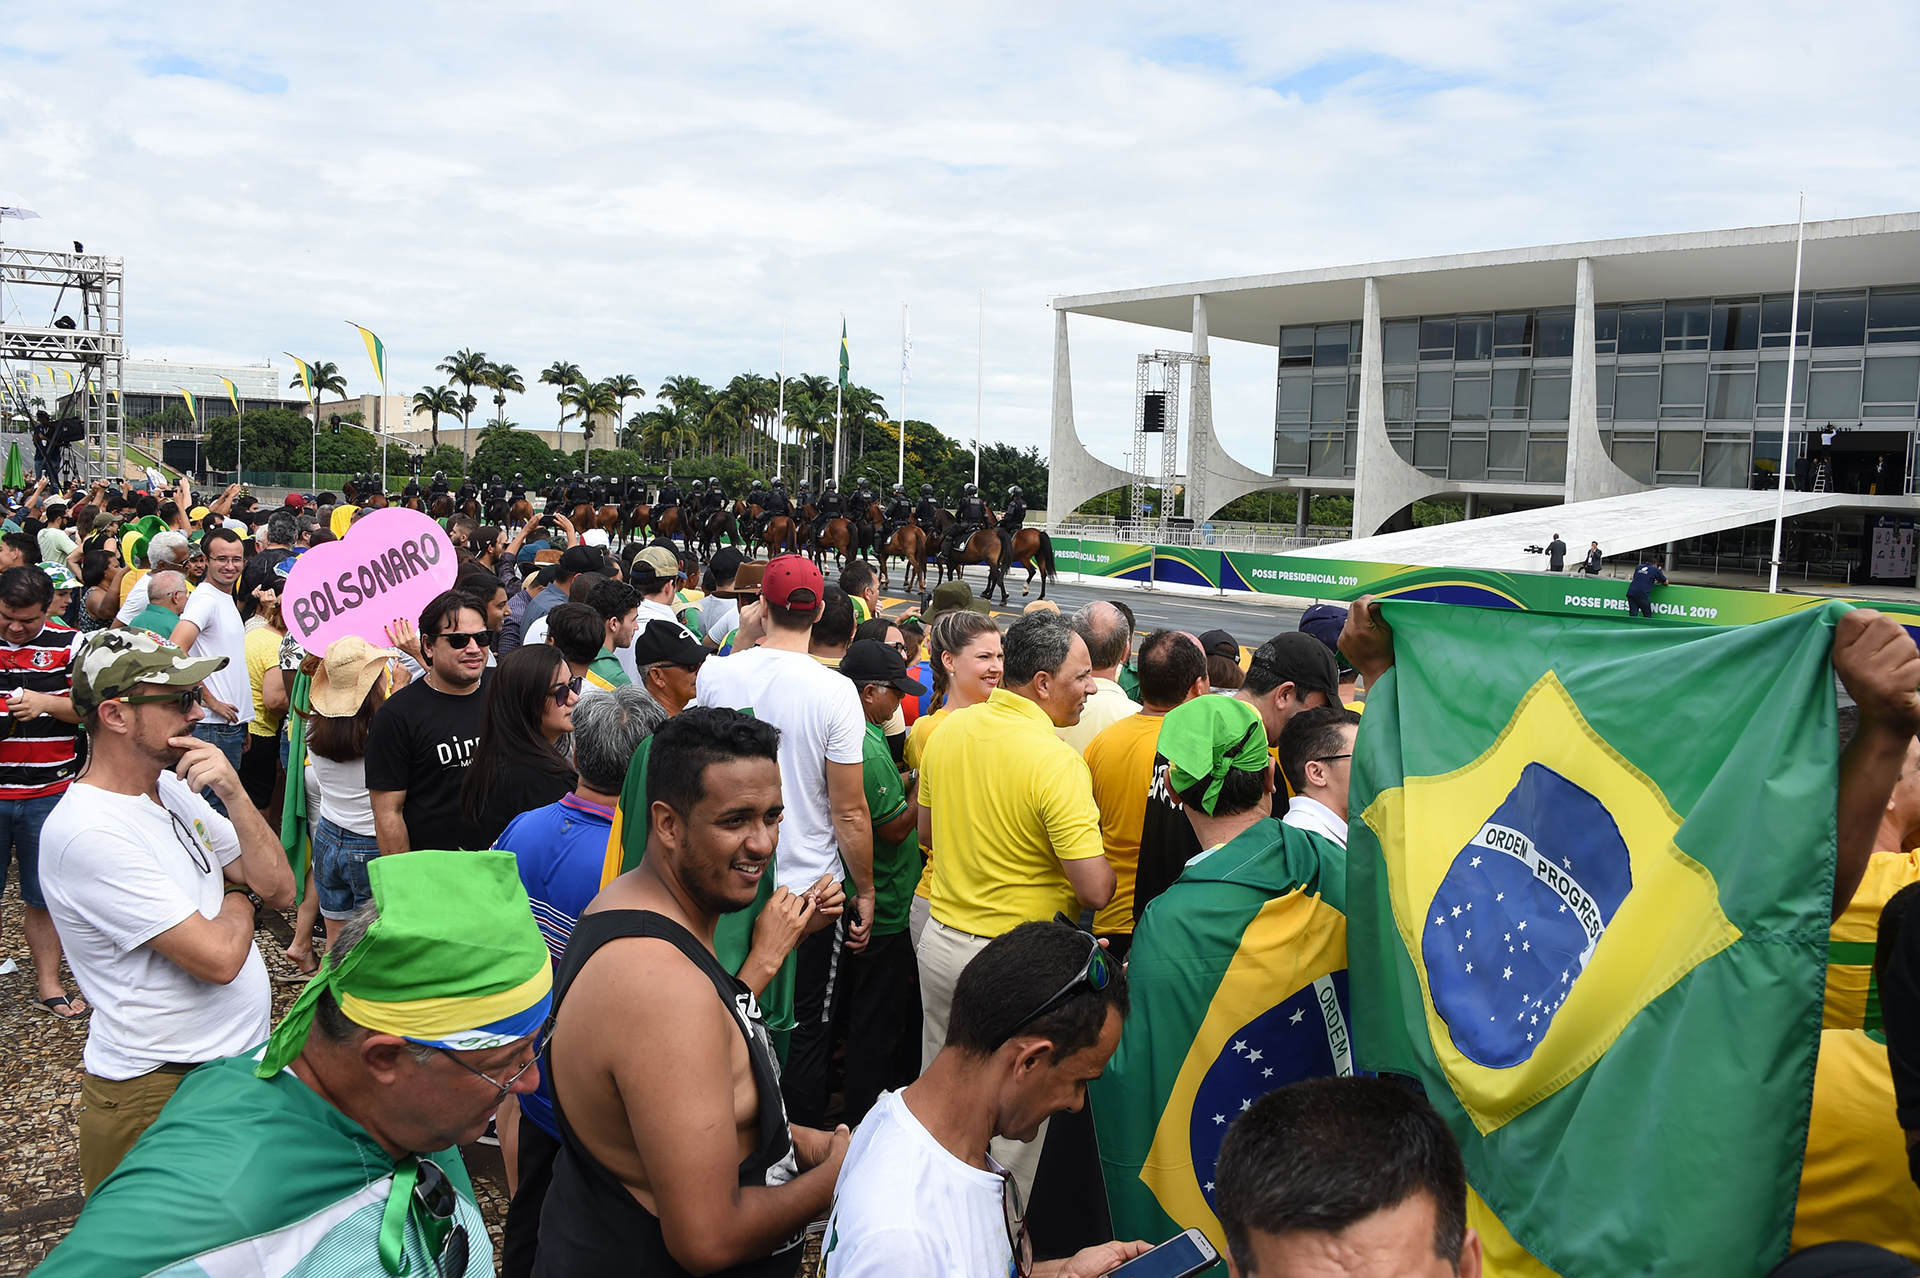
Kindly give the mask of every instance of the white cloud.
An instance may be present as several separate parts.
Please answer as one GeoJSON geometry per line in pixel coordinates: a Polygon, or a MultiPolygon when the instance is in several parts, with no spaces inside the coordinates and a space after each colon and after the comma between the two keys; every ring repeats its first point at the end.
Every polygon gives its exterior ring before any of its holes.
{"type": "MultiPolygon", "coordinates": [[[[912,302],[916,350],[909,409],[964,439],[973,431],[976,290],[987,294],[987,436],[1046,447],[1053,294],[1440,252],[1787,220],[1802,183],[1818,216],[1889,212],[1919,205],[1915,113],[1904,107],[1917,40],[1912,6],[1861,4],[1819,18],[1787,5],[1231,5],[1174,14],[1148,5],[972,5],[961,11],[881,5],[334,5],[328,12],[186,1],[168,6],[45,6],[0,41],[0,183],[36,204],[45,221],[6,225],[9,242],[63,246],[70,238],[127,258],[129,334],[137,354],[263,360],[285,349],[336,359],[361,390],[366,366],[345,317],[381,332],[401,391],[420,386],[445,352],[470,345],[531,372],[560,357],[657,386],[666,375],[775,371],[784,317],[789,372],[832,370],[841,310],[847,312],[856,378],[897,397],[899,304],[912,302]]],[[[1125,447],[1134,354],[1173,335],[1075,319],[1076,408],[1083,437],[1111,460],[1125,447]]],[[[1216,418],[1230,449],[1257,466],[1270,452],[1273,351],[1216,342],[1216,418]]],[[[543,387],[508,408],[523,423],[553,419],[543,387]]]]}

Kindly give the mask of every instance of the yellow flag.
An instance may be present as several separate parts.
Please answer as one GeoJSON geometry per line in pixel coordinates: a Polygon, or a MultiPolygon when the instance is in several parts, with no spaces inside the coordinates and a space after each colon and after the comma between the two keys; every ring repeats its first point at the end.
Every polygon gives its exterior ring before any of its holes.
{"type": "Polygon", "coordinates": [[[346,321],[361,334],[378,380],[384,389],[387,381],[386,364],[384,345],[376,335],[366,328],[346,321]]]}
{"type": "Polygon", "coordinates": [[[237,395],[237,388],[233,381],[224,377],[220,378],[226,389],[236,417],[241,414],[241,410],[237,395]]]}

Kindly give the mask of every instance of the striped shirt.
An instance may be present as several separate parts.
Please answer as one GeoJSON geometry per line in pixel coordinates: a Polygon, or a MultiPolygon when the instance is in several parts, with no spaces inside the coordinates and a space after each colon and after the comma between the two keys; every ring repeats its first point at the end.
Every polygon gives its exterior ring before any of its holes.
{"type": "MultiPolygon", "coordinates": [[[[77,753],[78,727],[45,714],[24,722],[14,721],[11,734],[0,742],[0,801],[27,799],[62,794],[78,770],[77,753]]],[[[36,636],[17,646],[0,638],[0,693],[26,690],[64,697],[71,696],[70,668],[79,632],[50,619],[36,636]]]]}

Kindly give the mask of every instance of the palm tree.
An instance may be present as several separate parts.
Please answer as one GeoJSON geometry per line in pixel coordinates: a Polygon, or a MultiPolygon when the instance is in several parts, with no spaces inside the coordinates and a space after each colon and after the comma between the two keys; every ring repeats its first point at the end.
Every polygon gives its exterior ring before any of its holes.
{"type": "Polygon", "coordinates": [[[497,408],[496,425],[505,423],[504,410],[508,393],[524,393],[525,384],[516,367],[509,363],[490,363],[487,368],[484,383],[495,391],[493,398],[497,408]]]}
{"type": "Polygon", "coordinates": [[[697,443],[697,433],[686,422],[683,414],[669,405],[661,404],[650,410],[636,413],[629,422],[629,428],[637,433],[637,442],[642,451],[650,451],[664,459],[679,457],[683,449],[697,443]]]}
{"type": "Polygon", "coordinates": [[[561,388],[558,398],[564,410],[562,421],[563,426],[568,415],[580,418],[583,435],[583,471],[589,471],[591,438],[595,428],[595,418],[602,416],[617,416],[620,404],[606,383],[588,383],[581,381],[561,388]]]}
{"type": "MultiPolygon", "coordinates": [[[[344,376],[333,362],[321,360],[306,361],[311,378],[310,392],[313,396],[313,411],[316,431],[319,421],[319,400],[322,393],[333,392],[345,398],[347,386],[344,376]]],[[[290,388],[302,386],[297,370],[289,384],[290,388]]]]}
{"type": "Polygon", "coordinates": [[[441,414],[458,414],[460,407],[460,399],[450,387],[444,386],[437,387],[429,385],[416,392],[412,399],[413,409],[417,412],[428,412],[431,420],[431,439],[433,447],[438,447],[438,421],[441,414]]]}
{"type": "Polygon", "coordinates": [[[628,374],[619,374],[603,379],[601,385],[607,388],[615,397],[619,407],[615,425],[624,415],[624,404],[628,398],[644,398],[646,393],[635,377],[628,374]]]}
{"type": "Polygon", "coordinates": [[[469,457],[469,433],[471,412],[478,402],[471,394],[473,385],[484,384],[488,362],[485,353],[463,348],[441,362],[436,370],[446,374],[450,382],[457,382],[462,386],[463,457],[469,457]]]}
{"type": "Polygon", "coordinates": [[[556,360],[538,376],[539,383],[561,388],[585,381],[583,373],[577,364],[556,360]]]}

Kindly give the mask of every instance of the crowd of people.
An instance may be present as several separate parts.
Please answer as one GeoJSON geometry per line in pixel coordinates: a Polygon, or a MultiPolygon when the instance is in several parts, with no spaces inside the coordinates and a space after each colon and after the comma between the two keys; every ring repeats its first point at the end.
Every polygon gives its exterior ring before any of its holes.
{"type": "MultiPolygon", "coordinates": [[[[1139,630],[1124,601],[996,617],[962,580],[888,611],[871,566],[856,558],[833,578],[802,555],[757,562],[725,549],[701,566],[670,543],[613,544],[564,520],[507,528],[452,516],[456,582],[415,616],[305,652],[280,618],[280,587],[306,550],[344,535],[365,509],[296,495],[268,511],[232,488],[203,503],[182,484],[174,494],[24,492],[0,536],[0,681],[11,720],[0,744],[0,844],[18,872],[38,1008],[86,1024],[79,1163],[88,1203],[47,1273],[491,1274],[496,1260],[457,1147],[497,1140],[512,1192],[499,1263],[508,1275],[795,1274],[811,1239],[824,1275],[1102,1275],[1163,1240],[1115,1237],[1093,1115],[1138,1103],[1122,1040],[1151,1034],[1171,944],[1224,898],[1337,906],[1346,854],[1349,782],[1366,693],[1392,665],[1392,636],[1375,605],[1321,606],[1249,649],[1225,631],[1139,630]],[[287,962],[302,990],[276,1027],[260,911],[294,911],[287,962]]],[[[1828,1033],[1878,1037],[1823,1046],[1795,1246],[1866,1242],[1920,1260],[1920,1203],[1901,1127],[1920,1127],[1920,925],[1899,927],[1920,871],[1920,651],[1891,620],[1857,612],[1867,638],[1834,661],[1859,710],[1838,793],[1841,841],[1874,845],[1837,910],[1828,1033]]],[[[1420,1091],[1398,1080],[1333,1076],[1275,1085],[1227,1127],[1208,1190],[1232,1273],[1479,1273],[1460,1151],[1420,1091]]]]}

